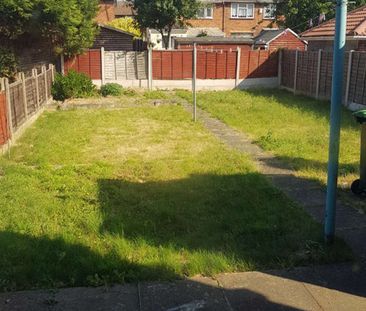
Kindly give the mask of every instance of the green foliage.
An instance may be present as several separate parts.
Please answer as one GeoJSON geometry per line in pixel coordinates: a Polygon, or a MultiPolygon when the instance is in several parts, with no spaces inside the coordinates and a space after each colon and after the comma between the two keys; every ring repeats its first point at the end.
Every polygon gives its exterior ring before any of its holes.
{"type": "Polygon", "coordinates": [[[5,77],[10,78],[14,77],[14,76],[17,71],[18,64],[16,58],[14,54],[11,50],[1,47],[0,48],[0,77],[5,77]]]}
{"type": "Polygon", "coordinates": [[[142,36],[142,34],[139,26],[135,19],[134,19],[130,17],[124,17],[126,18],[121,18],[115,19],[109,22],[108,25],[121,30],[134,34],[135,38],[141,38],[142,36]]]}
{"type": "Polygon", "coordinates": [[[52,95],[55,100],[63,101],[70,98],[81,98],[90,97],[96,94],[96,89],[94,85],[89,77],[82,73],[78,73],[74,71],[70,71],[67,75],[64,76],[60,74],[56,74],[55,80],[52,86],[52,95]]]}
{"type": "Polygon", "coordinates": [[[138,13],[136,16],[137,21],[142,28],[152,28],[158,30],[162,36],[166,48],[168,48],[171,32],[173,26],[182,26],[186,25],[188,19],[195,17],[200,5],[197,0],[133,0],[133,6],[138,13]]]}
{"type": "Polygon", "coordinates": [[[119,96],[123,94],[123,87],[120,85],[116,83],[108,83],[104,85],[103,85],[100,90],[101,95],[105,97],[108,96],[119,96]]]}
{"type": "Polygon", "coordinates": [[[52,0],[2,0],[0,3],[0,41],[2,45],[17,48],[22,47],[27,44],[35,44],[38,42],[49,42],[56,52],[72,55],[80,53],[83,49],[92,45],[97,29],[93,20],[97,12],[98,0],[60,0],[56,1],[52,0]]]}
{"type": "MultiPolygon", "coordinates": [[[[322,13],[326,14],[326,18],[329,19],[333,18],[335,15],[335,1],[331,0],[282,0],[277,5],[277,14],[280,18],[279,19],[279,23],[284,25],[292,29],[297,32],[302,32],[309,28],[309,22],[312,18],[314,26],[316,26],[320,14],[322,13]]],[[[360,6],[366,4],[366,0],[357,0],[347,6],[351,10],[360,6]]]]}

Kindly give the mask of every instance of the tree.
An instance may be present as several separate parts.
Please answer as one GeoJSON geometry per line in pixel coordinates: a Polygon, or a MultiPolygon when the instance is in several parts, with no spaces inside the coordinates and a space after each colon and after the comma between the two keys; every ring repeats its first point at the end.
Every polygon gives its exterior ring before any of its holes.
{"type": "MultiPolygon", "coordinates": [[[[311,27],[311,20],[314,26],[319,25],[319,18],[321,14],[325,14],[326,19],[332,19],[335,15],[335,1],[331,0],[283,0],[277,2],[277,10],[276,14],[279,18],[278,17],[278,22],[283,25],[292,29],[297,32],[302,32],[311,27]]],[[[355,0],[354,3],[350,3],[348,6],[349,10],[354,9],[364,4],[366,4],[366,0],[355,0]]]]}
{"type": "Polygon", "coordinates": [[[137,13],[136,18],[137,21],[142,28],[152,28],[157,30],[162,36],[165,48],[168,49],[172,29],[175,25],[181,27],[187,24],[187,20],[191,19],[195,17],[200,6],[199,2],[195,0],[131,0],[133,6],[137,13]]]}
{"type": "Polygon", "coordinates": [[[46,43],[53,47],[56,53],[63,53],[67,55],[74,55],[82,52],[84,48],[90,47],[93,43],[97,30],[94,20],[98,9],[98,0],[0,0],[0,41],[3,48],[14,53],[19,49],[23,48],[28,44],[35,45],[39,42],[46,43]]]}
{"type": "Polygon", "coordinates": [[[124,17],[126,18],[121,18],[115,19],[107,24],[118,29],[134,34],[135,37],[137,38],[141,38],[142,36],[142,34],[140,28],[138,24],[133,18],[129,17],[124,17]]]}

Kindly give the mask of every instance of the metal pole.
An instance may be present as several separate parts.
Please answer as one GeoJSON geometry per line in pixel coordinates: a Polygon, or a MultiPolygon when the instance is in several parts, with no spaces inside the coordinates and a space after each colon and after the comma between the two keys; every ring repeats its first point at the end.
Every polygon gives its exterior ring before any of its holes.
{"type": "Polygon", "coordinates": [[[193,120],[195,121],[197,120],[196,105],[197,101],[196,96],[196,78],[197,60],[197,48],[196,43],[194,43],[193,54],[193,64],[192,73],[193,71],[192,84],[193,102],[193,120]]]}
{"type": "Polygon", "coordinates": [[[240,74],[240,68],[241,52],[241,48],[237,47],[237,52],[236,59],[237,57],[236,64],[236,72],[235,87],[237,88],[239,84],[240,74]]]}
{"type": "Polygon", "coordinates": [[[337,0],[336,9],[336,28],[334,44],[333,67],[332,93],[331,102],[330,125],[329,153],[328,166],[327,192],[325,216],[325,239],[328,244],[334,242],[335,226],[336,204],[337,179],[338,175],[339,148],[340,140],[341,110],[342,101],[344,58],[344,51],[346,39],[347,4],[347,0],[337,0]]]}
{"type": "Polygon", "coordinates": [[[347,70],[346,90],[345,99],[345,106],[348,106],[349,100],[350,88],[351,76],[352,72],[352,68],[353,58],[354,50],[351,50],[349,53],[348,65],[347,70]]]}

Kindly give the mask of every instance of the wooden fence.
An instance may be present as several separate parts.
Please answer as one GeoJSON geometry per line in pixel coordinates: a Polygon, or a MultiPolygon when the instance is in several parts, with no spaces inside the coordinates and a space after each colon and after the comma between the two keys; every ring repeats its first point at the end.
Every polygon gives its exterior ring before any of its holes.
{"type": "Polygon", "coordinates": [[[32,74],[27,78],[23,73],[19,73],[15,82],[9,83],[8,79],[0,78],[0,145],[3,145],[14,137],[20,129],[44,107],[52,97],[51,92],[51,88],[54,77],[54,66],[50,64],[48,69],[43,65],[39,73],[36,68],[32,70],[32,74]]]}
{"type": "MultiPolygon", "coordinates": [[[[331,99],[333,54],[332,52],[316,51],[302,51],[284,50],[281,53],[280,85],[284,87],[290,89],[295,93],[308,95],[316,98],[331,99]]],[[[366,105],[366,52],[356,52],[352,51],[346,53],[344,69],[344,80],[343,93],[345,105],[351,102],[366,105]]]]}
{"type": "Polygon", "coordinates": [[[139,52],[117,51],[109,51],[104,53],[104,74],[105,80],[143,80],[147,79],[147,60],[148,52],[139,52]]]}
{"type": "MultiPolygon", "coordinates": [[[[90,50],[83,54],[73,58],[65,60],[64,65],[64,72],[66,73],[72,69],[78,72],[84,73],[94,80],[102,80],[107,82],[113,80],[145,80],[149,78],[159,80],[179,80],[192,79],[193,54],[193,50],[155,50],[147,52],[105,51],[103,48],[99,50],[90,50]],[[152,73],[149,75],[149,67],[152,73]]],[[[243,51],[239,49],[233,51],[215,50],[197,50],[197,79],[229,79],[266,78],[277,77],[278,73],[278,53],[264,50],[256,51],[243,51]]]]}
{"type": "MultiPolygon", "coordinates": [[[[278,57],[277,53],[263,50],[255,51],[242,51],[238,49],[233,51],[225,51],[197,50],[197,79],[234,79],[238,78],[242,79],[251,78],[276,77],[278,73],[278,57]]],[[[153,78],[159,80],[179,80],[192,78],[192,64],[193,54],[192,50],[154,51],[152,53],[153,78]]]]}

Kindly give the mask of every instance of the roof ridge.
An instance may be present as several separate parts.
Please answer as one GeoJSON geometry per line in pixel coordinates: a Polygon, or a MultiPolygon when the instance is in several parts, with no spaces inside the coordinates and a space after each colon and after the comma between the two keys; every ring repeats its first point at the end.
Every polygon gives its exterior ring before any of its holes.
{"type": "MultiPolygon", "coordinates": [[[[311,28],[301,33],[300,36],[303,36],[316,30],[323,27],[335,22],[335,18],[333,18],[317,26],[311,28]]],[[[349,20],[350,15],[354,15],[356,13],[365,9],[366,9],[366,4],[365,4],[347,13],[347,22],[350,20],[350,18],[349,20]]],[[[350,31],[353,33],[362,25],[363,25],[366,20],[366,16],[365,17],[356,27],[355,25],[354,29],[350,31]]],[[[366,15],[366,11],[365,14],[366,15]]]]}

